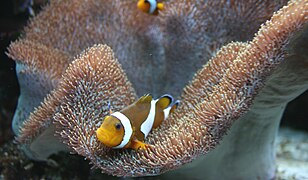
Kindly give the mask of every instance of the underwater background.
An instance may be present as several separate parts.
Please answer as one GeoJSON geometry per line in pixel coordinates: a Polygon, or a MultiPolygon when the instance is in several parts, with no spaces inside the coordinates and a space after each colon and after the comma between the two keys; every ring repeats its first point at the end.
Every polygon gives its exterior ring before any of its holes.
{"type": "MultiPolygon", "coordinates": [[[[14,135],[11,128],[11,124],[19,95],[19,88],[15,70],[15,62],[6,56],[7,48],[11,42],[17,40],[30,17],[38,13],[46,2],[43,0],[32,1],[28,0],[14,0],[12,1],[1,1],[0,8],[0,76],[0,179],[97,179],[103,177],[113,179],[114,177],[101,174],[99,170],[90,170],[91,165],[81,157],[77,155],[71,155],[69,158],[62,154],[51,156],[52,161],[48,162],[35,162],[28,159],[18,148],[14,139],[14,135]]],[[[281,122],[281,133],[279,137],[277,146],[278,168],[280,163],[286,165],[294,160],[287,161],[293,158],[298,160],[302,158],[301,166],[308,168],[308,110],[308,91],[307,91],[293,101],[289,103],[281,122]]],[[[297,176],[297,173],[301,174],[301,171],[291,170],[291,174],[285,173],[282,168],[276,179],[292,178],[297,179],[308,178],[308,173],[302,173],[307,176],[297,176]]]]}

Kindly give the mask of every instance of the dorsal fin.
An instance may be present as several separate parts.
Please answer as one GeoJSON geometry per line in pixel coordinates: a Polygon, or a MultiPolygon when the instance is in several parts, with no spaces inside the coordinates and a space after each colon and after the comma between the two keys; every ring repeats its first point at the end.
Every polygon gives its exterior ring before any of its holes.
{"type": "Polygon", "coordinates": [[[178,99],[172,106],[170,110],[170,113],[173,113],[177,108],[180,103],[180,102],[178,99]]]}
{"type": "Polygon", "coordinates": [[[173,101],[173,97],[170,95],[166,94],[162,96],[158,99],[157,103],[162,109],[166,109],[173,101]]]}
{"type": "Polygon", "coordinates": [[[136,103],[150,103],[152,100],[153,99],[151,94],[146,94],[141,97],[139,99],[136,103]]]}

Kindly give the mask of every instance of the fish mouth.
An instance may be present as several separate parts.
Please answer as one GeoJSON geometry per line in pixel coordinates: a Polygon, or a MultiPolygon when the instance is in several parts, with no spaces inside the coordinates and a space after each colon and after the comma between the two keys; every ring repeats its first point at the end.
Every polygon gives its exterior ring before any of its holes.
{"type": "Polygon", "coordinates": [[[108,146],[108,140],[110,139],[107,132],[103,129],[101,128],[99,128],[98,130],[97,128],[96,135],[99,141],[108,146]]]}

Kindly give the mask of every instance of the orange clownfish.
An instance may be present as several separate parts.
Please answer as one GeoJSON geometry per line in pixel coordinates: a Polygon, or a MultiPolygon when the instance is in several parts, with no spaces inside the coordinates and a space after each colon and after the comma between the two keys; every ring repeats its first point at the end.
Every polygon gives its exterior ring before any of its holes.
{"type": "Polygon", "coordinates": [[[115,149],[124,148],[129,148],[137,150],[139,149],[143,149],[149,145],[144,143],[142,143],[152,129],[158,127],[168,116],[171,113],[178,107],[179,101],[174,101],[171,95],[164,95],[157,99],[153,100],[151,95],[149,94],[143,96],[138,100],[120,111],[112,113],[105,117],[101,125],[96,132],[97,137],[100,142],[107,146],[115,149]]]}
{"type": "Polygon", "coordinates": [[[137,5],[138,9],[142,10],[143,12],[155,15],[158,15],[158,10],[163,10],[164,6],[164,4],[160,2],[158,2],[155,0],[139,0],[137,5]]]}

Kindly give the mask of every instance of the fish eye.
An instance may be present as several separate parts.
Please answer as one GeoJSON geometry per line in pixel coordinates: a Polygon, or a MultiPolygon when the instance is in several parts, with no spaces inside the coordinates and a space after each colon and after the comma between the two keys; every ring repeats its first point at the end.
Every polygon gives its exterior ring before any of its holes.
{"type": "Polygon", "coordinates": [[[120,123],[116,123],[118,124],[115,124],[115,128],[118,130],[121,129],[122,125],[120,123]]]}

